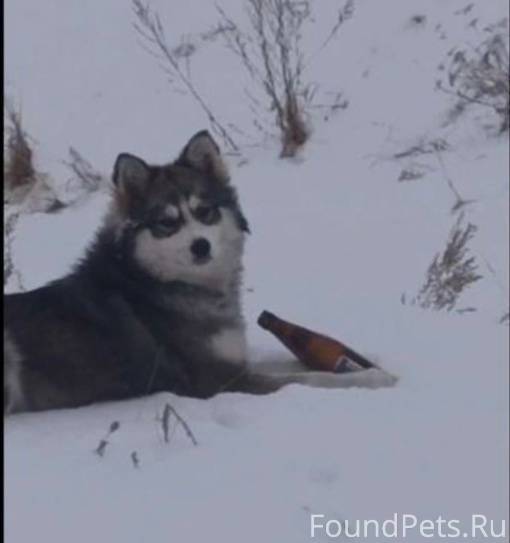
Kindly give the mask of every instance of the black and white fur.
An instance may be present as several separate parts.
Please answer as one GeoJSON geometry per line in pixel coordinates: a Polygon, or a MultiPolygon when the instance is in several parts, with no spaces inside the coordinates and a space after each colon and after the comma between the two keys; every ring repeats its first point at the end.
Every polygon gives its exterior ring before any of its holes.
{"type": "Polygon", "coordinates": [[[274,375],[255,373],[247,365],[244,325],[240,302],[243,245],[248,226],[217,145],[205,130],[191,139],[177,160],[161,167],[149,165],[135,156],[122,153],[117,159],[113,174],[114,191],[110,209],[91,247],[71,274],[36,290],[5,296],[4,331],[4,408],[7,413],[77,406],[138,396],[158,391],[169,391],[205,399],[221,391],[239,391],[257,394],[271,392],[290,382],[332,387],[356,384],[355,378],[318,372],[304,372],[274,375]]]}

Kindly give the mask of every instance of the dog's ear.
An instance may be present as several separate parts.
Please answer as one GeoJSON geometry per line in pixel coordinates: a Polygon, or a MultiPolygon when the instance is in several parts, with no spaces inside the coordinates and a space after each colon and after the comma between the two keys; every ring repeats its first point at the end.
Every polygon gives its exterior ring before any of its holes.
{"type": "Polygon", "coordinates": [[[119,191],[128,195],[138,195],[143,194],[148,184],[150,176],[150,167],[141,159],[133,155],[126,153],[122,153],[117,158],[114,167],[113,175],[112,179],[114,184],[119,191]]]}
{"type": "Polygon", "coordinates": [[[221,155],[219,147],[207,130],[202,130],[194,135],[186,145],[176,162],[183,165],[193,168],[212,177],[222,183],[228,183],[230,178],[227,167],[221,155]]]}
{"type": "Polygon", "coordinates": [[[250,234],[251,232],[248,221],[242,212],[242,211],[238,210],[235,214],[235,216],[238,226],[240,230],[246,233],[250,234]]]}

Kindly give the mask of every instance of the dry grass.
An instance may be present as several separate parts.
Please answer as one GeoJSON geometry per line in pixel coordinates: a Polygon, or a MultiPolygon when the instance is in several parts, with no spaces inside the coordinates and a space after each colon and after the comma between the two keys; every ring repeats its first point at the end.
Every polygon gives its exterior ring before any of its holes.
{"type": "Polygon", "coordinates": [[[437,310],[450,310],[454,309],[462,293],[471,285],[482,278],[478,272],[478,267],[474,256],[470,256],[468,244],[475,234],[477,229],[475,225],[468,223],[463,226],[463,216],[461,213],[452,229],[443,252],[436,254],[427,271],[425,282],[413,302],[422,307],[437,310]]]}
{"type": "Polygon", "coordinates": [[[98,190],[103,181],[103,176],[96,170],[93,167],[75,148],[71,147],[69,149],[69,160],[63,162],[70,169],[81,186],[88,192],[92,192],[98,190]]]}
{"type": "MultiPolygon", "coordinates": [[[[230,17],[224,10],[218,7],[221,20],[219,26],[226,45],[239,59],[252,80],[266,98],[265,109],[273,114],[275,123],[279,131],[281,142],[281,157],[292,157],[307,141],[311,132],[307,122],[306,107],[311,91],[311,84],[304,82],[303,74],[311,57],[306,60],[302,42],[303,27],[312,20],[311,2],[304,0],[245,0],[248,25],[244,28],[230,17]]],[[[321,45],[315,56],[330,43],[344,22],[352,16],[354,0],[347,0],[346,4],[339,10],[337,20],[321,45]]],[[[255,109],[259,108],[260,104],[251,93],[247,92],[255,109]]],[[[257,127],[264,131],[264,127],[257,127]]]]}
{"type": "Polygon", "coordinates": [[[165,73],[171,85],[178,90],[190,95],[207,116],[212,130],[224,143],[229,151],[239,154],[239,147],[218,117],[213,113],[212,109],[194,83],[189,74],[189,58],[194,51],[184,43],[182,47],[174,48],[169,46],[161,19],[158,13],[151,9],[149,5],[142,0],[132,0],[133,10],[136,20],[133,26],[141,39],[141,43],[145,50],[155,58],[161,68],[165,73]]]}
{"type": "Polygon", "coordinates": [[[450,59],[447,71],[446,84],[441,81],[437,81],[438,88],[456,97],[457,101],[450,115],[450,121],[454,120],[465,111],[467,107],[477,104],[491,109],[499,119],[498,131],[502,133],[509,130],[510,122],[510,98],[508,24],[507,20],[503,20],[492,28],[490,36],[474,49],[455,48],[449,52],[450,59]]]}
{"type": "Polygon", "coordinates": [[[5,156],[4,183],[4,195],[21,188],[28,190],[35,182],[35,171],[33,163],[33,152],[29,142],[29,139],[22,125],[21,113],[15,109],[11,104],[6,107],[6,131],[5,156]]]}

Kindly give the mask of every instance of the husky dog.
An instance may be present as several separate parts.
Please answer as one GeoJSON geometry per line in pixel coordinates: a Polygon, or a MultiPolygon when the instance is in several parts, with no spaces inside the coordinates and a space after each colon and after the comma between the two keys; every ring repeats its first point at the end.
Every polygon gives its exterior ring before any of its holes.
{"type": "Polygon", "coordinates": [[[7,412],[30,411],[77,406],[138,396],[158,391],[167,391],[204,399],[222,391],[239,391],[257,394],[269,393],[288,383],[301,383],[319,386],[346,386],[346,377],[314,372],[271,375],[251,371],[246,363],[246,346],[240,300],[243,243],[249,228],[216,143],[206,131],[196,133],[173,164],[153,166],[130,154],[120,154],[116,161],[113,174],[113,196],[110,209],[94,241],[84,258],[69,275],[33,291],[5,296],[4,329],[4,408],[7,412]]]}

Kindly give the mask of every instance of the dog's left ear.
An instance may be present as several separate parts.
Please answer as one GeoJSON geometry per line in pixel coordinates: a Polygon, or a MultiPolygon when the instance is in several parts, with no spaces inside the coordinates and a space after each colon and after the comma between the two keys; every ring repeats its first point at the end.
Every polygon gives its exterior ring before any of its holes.
{"type": "Polygon", "coordinates": [[[230,176],[226,165],[221,155],[219,147],[207,130],[202,130],[194,135],[187,144],[177,160],[178,163],[188,166],[208,175],[225,184],[229,182],[230,176]]]}

